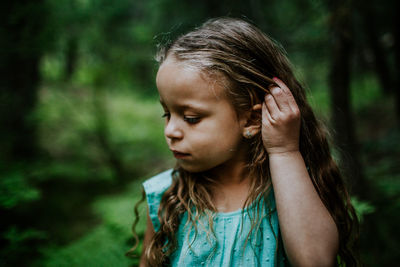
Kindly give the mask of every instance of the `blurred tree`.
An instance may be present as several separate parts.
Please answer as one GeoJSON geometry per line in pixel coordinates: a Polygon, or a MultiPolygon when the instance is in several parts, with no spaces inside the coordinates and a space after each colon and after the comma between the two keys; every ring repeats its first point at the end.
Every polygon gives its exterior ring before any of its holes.
{"type": "Polygon", "coordinates": [[[330,0],[329,5],[331,13],[330,24],[332,40],[331,68],[330,72],[329,83],[330,92],[332,104],[332,120],[334,128],[334,134],[335,142],[338,147],[341,158],[341,164],[345,174],[351,184],[356,186],[352,186],[352,193],[364,198],[368,196],[368,187],[365,180],[361,163],[359,159],[359,150],[355,134],[353,117],[350,98],[350,64],[352,53],[352,31],[351,16],[353,11],[352,7],[353,3],[351,0],[330,0]]]}
{"type": "Polygon", "coordinates": [[[0,82],[0,125],[2,125],[2,130],[0,133],[0,145],[1,151],[0,156],[2,161],[28,161],[34,159],[37,151],[35,121],[33,116],[33,112],[37,101],[37,92],[39,81],[39,62],[45,48],[47,39],[45,28],[47,11],[44,1],[40,1],[34,2],[26,0],[22,1],[7,1],[5,5],[1,9],[1,40],[0,49],[1,53],[0,82]]]}
{"type": "MultiPolygon", "coordinates": [[[[396,80],[395,83],[394,89],[396,101],[397,125],[399,129],[400,127],[400,16],[396,13],[393,17],[393,31],[394,39],[395,61],[395,71],[394,76],[396,80]]],[[[400,2],[398,1],[394,1],[395,4],[393,9],[397,11],[400,10],[400,2]]]]}
{"type": "Polygon", "coordinates": [[[374,11],[373,1],[369,0],[359,1],[361,0],[355,0],[355,10],[359,13],[362,20],[362,29],[366,38],[366,42],[362,45],[369,48],[373,56],[373,64],[374,70],[377,76],[380,83],[381,88],[384,93],[388,94],[393,91],[393,87],[391,74],[389,65],[386,59],[387,54],[382,46],[381,41],[381,35],[378,28],[376,21],[379,20],[378,15],[374,11]]]}
{"type": "Polygon", "coordinates": [[[76,68],[78,55],[78,41],[77,37],[73,36],[72,36],[68,38],[66,51],[65,68],[65,80],[68,81],[70,80],[76,68]]]}
{"type": "Polygon", "coordinates": [[[80,12],[78,12],[79,6],[76,2],[76,0],[72,0],[67,2],[67,7],[62,14],[68,14],[65,23],[66,30],[61,32],[66,33],[66,37],[65,62],[65,68],[64,73],[65,71],[64,77],[66,81],[69,81],[76,70],[78,57],[78,50],[79,46],[78,45],[80,32],[80,28],[83,24],[83,20],[81,19],[80,12]]]}
{"type": "Polygon", "coordinates": [[[113,172],[116,182],[120,184],[120,185],[128,181],[129,175],[126,167],[121,156],[111,143],[110,130],[110,120],[106,108],[104,92],[103,88],[99,87],[94,89],[93,103],[94,105],[96,121],[96,125],[95,132],[99,146],[102,150],[107,159],[106,163],[107,162],[113,172]]]}
{"type": "Polygon", "coordinates": [[[1,127],[0,136],[0,210],[2,214],[2,223],[0,227],[2,249],[0,253],[0,265],[17,266],[23,261],[22,252],[28,258],[33,256],[36,252],[28,248],[34,245],[34,241],[43,238],[43,235],[34,229],[20,227],[21,223],[26,225],[23,205],[37,199],[39,195],[32,185],[31,177],[32,165],[37,162],[40,152],[37,140],[37,132],[35,112],[38,96],[38,88],[40,80],[39,65],[43,52],[47,49],[51,39],[51,32],[47,27],[47,19],[48,11],[46,1],[37,1],[22,0],[4,2],[0,11],[0,98],[0,123],[1,127]]]}

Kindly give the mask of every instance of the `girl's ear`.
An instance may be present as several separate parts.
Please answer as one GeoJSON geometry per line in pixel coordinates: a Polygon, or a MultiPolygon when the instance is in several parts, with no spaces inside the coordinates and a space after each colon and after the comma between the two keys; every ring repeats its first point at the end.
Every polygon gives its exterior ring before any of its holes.
{"type": "Polygon", "coordinates": [[[261,112],[262,106],[261,104],[257,104],[255,105],[254,105],[247,118],[246,124],[244,128],[243,129],[243,136],[248,139],[252,138],[253,137],[260,132],[261,128],[261,112]]]}

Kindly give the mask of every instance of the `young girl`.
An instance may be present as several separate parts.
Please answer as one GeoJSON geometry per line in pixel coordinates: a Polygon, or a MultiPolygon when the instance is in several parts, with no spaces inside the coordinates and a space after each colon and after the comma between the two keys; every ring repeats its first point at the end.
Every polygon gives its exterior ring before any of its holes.
{"type": "Polygon", "coordinates": [[[298,266],[332,266],[342,262],[351,267],[359,264],[354,254],[354,240],[357,229],[357,219],[338,169],[331,156],[325,135],[306,100],[304,90],[294,76],[289,63],[280,47],[253,25],[238,19],[223,18],[209,21],[193,31],[182,36],[158,54],[160,65],[156,80],[161,103],[165,112],[165,136],[169,147],[177,161],[177,166],[148,180],[143,184],[149,208],[141,266],[277,266],[289,265],[298,266]]]}

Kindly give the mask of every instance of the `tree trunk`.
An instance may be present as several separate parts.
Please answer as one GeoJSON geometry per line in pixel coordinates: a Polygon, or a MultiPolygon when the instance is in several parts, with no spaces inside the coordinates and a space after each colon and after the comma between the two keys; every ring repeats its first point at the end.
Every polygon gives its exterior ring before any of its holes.
{"type": "Polygon", "coordinates": [[[66,54],[65,59],[65,80],[69,82],[72,76],[75,71],[77,61],[78,53],[78,41],[76,37],[74,36],[70,36],[67,42],[66,54]]]}
{"type": "Polygon", "coordinates": [[[94,89],[93,101],[95,111],[96,121],[96,136],[100,147],[103,151],[108,163],[110,167],[113,171],[116,182],[120,185],[127,181],[128,177],[128,174],[124,164],[121,158],[110,142],[109,121],[108,113],[107,113],[103,88],[98,87],[94,89]]]}
{"type": "MultiPolygon", "coordinates": [[[[394,91],[396,100],[396,108],[397,124],[399,129],[400,127],[400,18],[397,14],[397,16],[394,16],[394,22],[393,24],[394,30],[393,30],[395,42],[395,71],[394,76],[396,80],[394,91]]],[[[395,9],[393,10],[398,10],[399,7],[400,9],[400,5],[399,1],[396,1],[395,9]]]]}
{"type": "Polygon", "coordinates": [[[358,1],[357,2],[357,9],[362,17],[363,23],[363,27],[365,35],[366,35],[367,43],[371,50],[373,55],[374,65],[375,70],[382,89],[385,94],[388,94],[393,91],[391,77],[390,72],[383,47],[379,41],[379,35],[376,28],[374,21],[375,16],[371,7],[371,0],[358,1]]]}
{"type": "Polygon", "coordinates": [[[23,162],[33,160],[37,151],[36,138],[36,129],[33,114],[37,100],[37,90],[39,82],[39,62],[43,49],[42,51],[45,24],[43,18],[46,11],[42,2],[38,0],[31,4],[31,1],[7,1],[6,7],[2,6],[1,13],[2,34],[0,47],[1,51],[0,60],[1,64],[0,71],[0,123],[1,127],[0,136],[0,160],[5,161],[14,161],[23,162]]]}
{"type": "Polygon", "coordinates": [[[336,144],[339,149],[341,160],[341,167],[349,183],[352,187],[352,193],[361,197],[365,197],[367,189],[358,153],[358,147],[354,132],[354,123],[351,106],[350,95],[350,74],[351,70],[350,62],[352,46],[351,37],[351,2],[344,0],[330,0],[331,17],[332,55],[332,63],[330,72],[329,83],[332,105],[332,121],[335,133],[334,136],[336,144]]]}
{"type": "Polygon", "coordinates": [[[79,33],[81,33],[80,28],[81,27],[80,23],[81,21],[80,16],[77,15],[79,6],[76,0],[70,0],[66,6],[69,16],[67,16],[68,20],[67,25],[63,28],[66,35],[67,41],[65,55],[64,77],[65,81],[70,81],[71,78],[76,68],[78,57],[78,45],[79,45],[78,41],[79,33]]]}
{"type": "Polygon", "coordinates": [[[28,259],[32,259],[40,253],[35,249],[38,239],[34,237],[20,238],[22,233],[27,233],[33,228],[28,219],[24,221],[24,217],[16,207],[20,208],[30,198],[24,199],[20,197],[30,193],[30,168],[32,163],[37,161],[37,144],[35,120],[33,115],[37,101],[37,94],[39,82],[39,62],[43,51],[42,46],[45,40],[44,35],[44,17],[47,13],[43,1],[3,1],[0,11],[0,122],[0,176],[2,180],[0,184],[0,191],[3,198],[0,202],[0,212],[2,216],[2,222],[0,226],[0,239],[1,247],[0,252],[1,266],[25,266],[28,259]],[[18,234],[8,237],[6,233],[10,233],[13,229],[17,229],[18,234]],[[7,204],[4,198],[11,199],[12,205],[7,204]]]}

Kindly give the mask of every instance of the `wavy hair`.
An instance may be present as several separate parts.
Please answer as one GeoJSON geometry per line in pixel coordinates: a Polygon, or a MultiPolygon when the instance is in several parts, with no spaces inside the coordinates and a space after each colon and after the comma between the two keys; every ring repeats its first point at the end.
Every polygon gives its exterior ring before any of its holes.
{"type": "MultiPolygon", "coordinates": [[[[296,101],[301,113],[300,150],[309,172],[312,182],[322,201],[335,221],[339,234],[339,261],[347,266],[358,266],[359,262],[355,247],[358,236],[358,220],[338,167],[332,158],[326,132],[315,116],[307,101],[303,87],[295,77],[285,52],[278,44],[252,24],[239,19],[227,18],[220,18],[207,21],[203,25],[188,33],[183,35],[167,46],[160,49],[157,58],[160,66],[167,57],[172,57],[179,62],[192,66],[214,78],[219,77],[223,79],[226,92],[238,114],[250,111],[254,105],[261,104],[271,85],[275,84],[271,77],[279,77],[290,89],[296,101]]],[[[174,169],[172,186],[163,194],[159,210],[160,229],[156,232],[144,253],[148,266],[158,266],[168,263],[168,256],[176,250],[177,241],[175,236],[184,213],[188,212],[188,218],[194,227],[199,216],[206,215],[211,218],[210,211],[216,211],[210,193],[211,179],[207,178],[207,173],[190,173],[178,167],[174,169]],[[202,179],[195,178],[202,175],[202,179]]],[[[271,188],[271,179],[269,171],[268,155],[263,145],[261,132],[249,140],[248,165],[249,177],[257,177],[251,181],[250,193],[243,207],[255,202],[260,206],[261,198],[265,200],[271,188]]],[[[250,232],[255,229],[260,219],[259,214],[252,218],[252,226],[250,232]]],[[[261,121],[261,112],[254,119],[261,121]]],[[[212,222],[210,218],[210,227],[212,232],[212,222]]]]}

